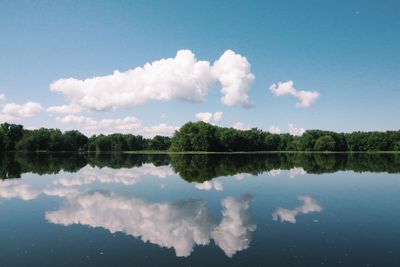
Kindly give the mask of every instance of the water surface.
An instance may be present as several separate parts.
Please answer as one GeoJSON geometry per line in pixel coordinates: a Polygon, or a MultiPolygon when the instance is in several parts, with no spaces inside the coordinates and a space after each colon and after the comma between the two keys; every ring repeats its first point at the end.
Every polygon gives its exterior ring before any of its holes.
{"type": "Polygon", "coordinates": [[[0,266],[210,266],[400,266],[400,154],[267,154],[201,155],[45,154],[0,154],[0,266]]]}

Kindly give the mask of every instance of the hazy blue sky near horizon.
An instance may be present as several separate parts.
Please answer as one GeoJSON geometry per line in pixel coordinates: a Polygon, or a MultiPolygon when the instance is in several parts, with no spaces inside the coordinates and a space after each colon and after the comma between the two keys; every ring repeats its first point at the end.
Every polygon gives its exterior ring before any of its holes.
{"type": "MultiPolygon", "coordinates": [[[[315,0],[299,1],[0,1],[0,94],[6,95],[0,103],[0,119],[23,124],[28,127],[55,127],[63,129],[77,129],[87,132],[111,132],[116,130],[152,133],[164,133],[190,120],[196,120],[195,114],[203,112],[224,112],[217,125],[232,126],[240,122],[245,126],[267,129],[274,125],[286,133],[291,122],[295,127],[341,131],[368,130],[400,130],[400,18],[400,1],[319,1],[315,0]],[[183,101],[173,96],[161,101],[151,97],[139,105],[131,102],[99,110],[66,98],[62,93],[49,90],[52,83],[63,78],[85,79],[113,74],[116,69],[122,72],[165,58],[174,58],[182,48],[193,52],[198,60],[210,61],[211,67],[228,49],[247,58],[255,78],[247,94],[255,107],[245,108],[238,104],[227,105],[221,102],[221,85],[218,81],[207,84],[209,89],[203,101],[183,101]],[[320,97],[306,107],[295,107],[299,98],[292,94],[277,96],[269,89],[272,83],[293,81],[296,90],[317,91],[320,97]],[[72,114],[51,112],[46,108],[78,103],[79,112],[72,114]],[[125,124],[117,119],[135,117],[137,121],[131,120],[125,124]],[[95,126],[103,119],[112,119],[100,127],[95,126]],[[40,105],[25,105],[29,101],[40,105]]],[[[117,84],[111,86],[104,100],[115,99],[120,92],[117,84]]],[[[92,90],[82,86],[78,94],[92,90]]],[[[158,72],[152,79],[162,79],[158,72]]],[[[67,84],[59,90],[69,91],[67,84]]],[[[133,92],[142,92],[139,85],[133,92]]],[[[163,93],[162,89],[156,87],[155,92],[163,93]]],[[[193,90],[185,85],[182,90],[193,90]]]]}

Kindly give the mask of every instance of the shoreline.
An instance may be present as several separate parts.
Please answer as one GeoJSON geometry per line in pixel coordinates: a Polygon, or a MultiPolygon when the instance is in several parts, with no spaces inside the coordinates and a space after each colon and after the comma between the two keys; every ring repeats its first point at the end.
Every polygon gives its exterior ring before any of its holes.
{"type": "Polygon", "coordinates": [[[16,153],[29,154],[27,153],[43,154],[47,153],[52,154],[66,154],[70,153],[87,154],[146,154],[222,154],[226,155],[243,154],[400,154],[400,151],[244,151],[226,152],[198,151],[168,151],[146,150],[140,150],[136,151],[104,151],[100,152],[92,151],[6,151],[0,152],[0,154],[5,153],[16,153]]]}

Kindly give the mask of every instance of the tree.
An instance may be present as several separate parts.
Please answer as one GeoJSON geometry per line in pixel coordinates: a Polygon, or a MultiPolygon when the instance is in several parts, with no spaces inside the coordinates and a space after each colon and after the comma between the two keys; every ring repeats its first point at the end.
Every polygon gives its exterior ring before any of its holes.
{"type": "Polygon", "coordinates": [[[172,142],[172,146],[171,149],[177,151],[218,151],[217,146],[218,144],[216,136],[216,127],[210,124],[202,122],[198,122],[194,123],[190,122],[182,126],[179,131],[176,132],[172,142]]]}
{"type": "Polygon", "coordinates": [[[62,135],[63,139],[62,144],[63,142],[63,149],[61,150],[68,151],[83,151],[87,150],[88,142],[89,139],[84,135],[78,131],[73,130],[75,131],[67,131],[62,135]]]}
{"type": "Polygon", "coordinates": [[[18,125],[5,123],[0,126],[0,131],[3,141],[2,139],[3,146],[5,151],[11,151],[15,150],[15,146],[18,141],[22,138],[24,130],[22,125],[18,125]]]}
{"type": "Polygon", "coordinates": [[[154,138],[148,140],[146,149],[151,150],[168,150],[171,145],[171,139],[168,137],[156,135],[154,138]]]}
{"type": "Polygon", "coordinates": [[[397,141],[394,145],[394,149],[392,150],[399,151],[400,151],[400,141],[397,141]]]}
{"type": "Polygon", "coordinates": [[[324,136],[319,137],[315,143],[314,148],[315,151],[334,151],[335,149],[335,141],[332,136],[328,135],[324,135],[324,136]]]}
{"type": "Polygon", "coordinates": [[[34,130],[28,130],[19,125],[5,123],[0,125],[0,151],[94,151],[101,152],[137,150],[159,150],[186,151],[206,151],[223,152],[246,151],[396,151],[400,151],[400,131],[339,133],[317,130],[308,130],[301,136],[295,136],[288,134],[272,134],[256,128],[248,130],[220,127],[202,122],[189,122],[184,125],[176,132],[172,138],[158,135],[153,138],[144,138],[139,135],[126,134],[94,135],[88,138],[78,131],[67,131],[63,133],[58,129],[41,128],[34,130]]]}

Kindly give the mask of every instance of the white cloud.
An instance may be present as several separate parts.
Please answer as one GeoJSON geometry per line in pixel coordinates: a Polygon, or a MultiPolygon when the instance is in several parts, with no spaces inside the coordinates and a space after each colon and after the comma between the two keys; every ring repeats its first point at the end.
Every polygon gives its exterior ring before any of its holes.
{"type": "Polygon", "coordinates": [[[141,127],[141,122],[135,117],[126,117],[124,118],[115,120],[115,127],[120,130],[133,130],[141,127]]]}
{"type": "Polygon", "coordinates": [[[319,92],[315,91],[296,90],[293,81],[289,81],[285,82],[280,82],[272,84],[269,88],[274,95],[279,96],[288,95],[288,94],[298,98],[298,102],[296,104],[297,107],[306,108],[311,106],[319,98],[320,94],[319,92]]]}
{"type": "Polygon", "coordinates": [[[223,112],[219,112],[221,111],[217,112],[216,112],[213,114],[209,112],[206,112],[198,113],[195,115],[196,119],[197,119],[204,122],[208,123],[212,122],[216,123],[222,120],[223,112]]]}
{"type": "Polygon", "coordinates": [[[166,123],[163,123],[158,125],[152,126],[146,126],[141,128],[137,130],[137,133],[142,135],[146,137],[152,137],[157,135],[166,136],[172,136],[179,128],[180,127],[164,124],[166,123]]]}
{"type": "Polygon", "coordinates": [[[36,198],[39,194],[39,193],[35,188],[28,184],[23,183],[20,181],[10,180],[6,180],[4,181],[0,181],[0,198],[7,198],[5,199],[18,198],[24,200],[31,200],[36,198]]]}
{"type": "Polygon", "coordinates": [[[279,134],[281,133],[281,129],[277,126],[272,125],[269,129],[269,132],[273,134],[279,134]]]}
{"type": "Polygon", "coordinates": [[[150,203],[136,197],[103,191],[96,191],[70,196],[64,206],[60,210],[46,213],[45,217],[50,222],[65,225],[80,224],[92,227],[101,227],[108,230],[112,233],[121,232],[141,239],[145,242],[159,245],[160,247],[173,248],[178,257],[188,257],[196,245],[208,245],[212,237],[226,254],[229,258],[238,251],[248,248],[251,238],[250,232],[254,231],[255,225],[250,222],[250,200],[247,196],[239,200],[229,197],[223,200],[223,218],[218,228],[213,216],[207,209],[204,202],[196,200],[180,201],[172,203],[166,202],[150,203]]]}
{"type": "Polygon", "coordinates": [[[277,221],[278,220],[282,221],[280,222],[285,222],[296,223],[296,217],[300,214],[305,214],[317,212],[321,212],[323,208],[319,205],[317,201],[310,196],[299,196],[298,199],[304,203],[302,205],[291,210],[283,208],[279,208],[272,214],[273,220],[277,221]]]}
{"type": "Polygon", "coordinates": [[[75,124],[82,125],[86,127],[88,127],[91,125],[96,125],[96,121],[93,119],[89,117],[73,115],[67,115],[63,117],[57,117],[56,120],[64,124],[75,124]]]}
{"type": "Polygon", "coordinates": [[[239,121],[235,123],[233,127],[234,128],[238,130],[250,130],[250,126],[249,125],[245,125],[245,124],[239,121]]]}
{"type": "Polygon", "coordinates": [[[7,122],[11,122],[19,120],[19,118],[16,118],[12,116],[1,114],[0,115],[0,123],[7,122]]]}
{"type": "Polygon", "coordinates": [[[0,94],[0,101],[4,100],[5,98],[5,94],[0,94]]]}
{"type": "Polygon", "coordinates": [[[208,191],[212,189],[216,190],[217,191],[223,191],[223,185],[220,181],[216,180],[211,180],[213,181],[206,181],[202,183],[197,183],[196,182],[195,187],[200,190],[204,190],[208,191]]]}
{"type": "Polygon", "coordinates": [[[297,91],[294,95],[300,100],[296,104],[297,107],[306,108],[310,106],[315,103],[315,101],[319,98],[320,94],[320,93],[316,91],[310,92],[312,91],[308,91],[300,90],[301,91],[297,91]]]}
{"type": "Polygon", "coordinates": [[[43,107],[38,103],[34,102],[28,102],[23,104],[9,103],[4,105],[2,109],[3,117],[6,118],[17,120],[23,118],[27,118],[32,117],[43,111],[43,107]]]}
{"type": "Polygon", "coordinates": [[[279,96],[281,96],[289,94],[293,94],[296,92],[293,81],[290,81],[286,82],[281,82],[275,83],[270,86],[270,89],[274,95],[279,96]]]}
{"type": "Polygon", "coordinates": [[[90,117],[74,115],[70,114],[63,117],[57,117],[55,120],[64,124],[71,124],[80,125],[86,133],[92,134],[97,133],[104,133],[113,132],[138,134],[142,135],[146,137],[152,137],[156,135],[171,136],[179,127],[168,125],[163,123],[158,125],[152,126],[143,126],[140,120],[133,116],[120,119],[108,119],[96,120],[90,117]]]}
{"type": "Polygon", "coordinates": [[[208,123],[212,120],[213,116],[212,113],[208,112],[203,112],[205,113],[198,113],[195,115],[196,119],[197,119],[204,122],[208,123]]]}
{"type": "Polygon", "coordinates": [[[255,77],[251,72],[251,66],[246,57],[240,55],[231,50],[227,50],[213,65],[212,71],[222,85],[222,95],[221,102],[226,105],[230,106],[238,104],[246,108],[254,106],[250,99],[249,95],[250,87],[255,78],[255,77]]]}
{"type": "Polygon", "coordinates": [[[294,127],[294,125],[290,123],[289,125],[288,123],[289,134],[296,136],[300,136],[304,134],[305,130],[305,128],[300,128],[294,127]]]}
{"type": "Polygon", "coordinates": [[[223,112],[215,112],[213,116],[213,118],[214,122],[218,122],[222,120],[223,114],[223,112]]]}
{"type": "Polygon", "coordinates": [[[163,113],[159,116],[163,119],[167,118],[167,115],[164,113],[163,113]]]}
{"type": "Polygon", "coordinates": [[[163,59],[123,72],[115,71],[111,75],[95,77],[82,80],[71,78],[58,80],[50,85],[50,90],[54,92],[61,92],[67,99],[69,104],[86,109],[98,111],[123,107],[128,107],[143,104],[149,101],[165,101],[176,100],[194,102],[204,101],[209,89],[219,80],[222,86],[221,92],[223,96],[221,102],[227,105],[233,105],[237,104],[245,107],[252,106],[249,97],[250,86],[255,77],[250,72],[250,64],[246,58],[230,50],[226,51],[212,66],[209,61],[198,61],[193,53],[189,50],[179,50],[174,58],[163,59]]]}
{"type": "Polygon", "coordinates": [[[54,106],[47,108],[47,110],[46,111],[50,113],[64,113],[75,114],[80,112],[81,110],[82,109],[78,106],[74,105],[63,105],[61,106],[54,106]]]}

